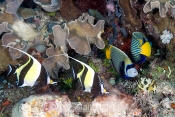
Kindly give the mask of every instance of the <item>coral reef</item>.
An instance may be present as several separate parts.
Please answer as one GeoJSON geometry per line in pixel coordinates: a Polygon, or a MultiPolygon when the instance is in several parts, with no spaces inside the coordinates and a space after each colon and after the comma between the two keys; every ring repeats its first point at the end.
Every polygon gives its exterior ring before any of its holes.
{"type": "Polygon", "coordinates": [[[99,20],[94,26],[94,18],[86,14],[82,14],[82,16],[78,18],[80,19],[74,21],[68,22],[67,26],[69,29],[69,35],[68,40],[67,40],[71,48],[75,49],[76,52],[80,54],[85,55],[89,54],[91,50],[90,48],[90,44],[94,44],[100,49],[104,49],[105,45],[103,39],[101,37],[102,32],[103,34],[104,26],[104,22],[103,20],[99,20]],[[84,50],[81,49],[83,48],[84,50]],[[77,46],[78,45],[80,46],[77,46]]]}
{"type": "Polygon", "coordinates": [[[2,48],[4,47],[0,47],[0,51],[1,55],[0,57],[0,61],[4,61],[2,62],[0,62],[0,72],[5,72],[3,71],[7,70],[7,65],[10,64],[17,64],[18,62],[17,61],[13,61],[10,56],[11,55],[7,54],[8,52],[7,51],[2,48]],[[5,58],[7,59],[4,59],[5,58]]]}
{"type": "Polygon", "coordinates": [[[25,19],[32,17],[37,16],[37,12],[30,8],[22,8],[20,7],[17,12],[21,15],[20,16],[24,18],[25,19]]]}
{"type": "Polygon", "coordinates": [[[16,18],[11,14],[7,13],[5,11],[6,6],[5,3],[2,3],[0,6],[1,11],[0,14],[0,23],[7,22],[11,24],[14,22],[12,21],[16,18]]]}
{"type": "Polygon", "coordinates": [[[17,15],[17,11],[21,4],[22,4],[23,0],[16,0],[12,1],[8,1],[6,5],[6,9],[5,12],[10,14],[15,15],[16,19],[18,16],[17,15]]]}
{"type": "Polygon", "coordinates": [[[131,2],[133,1],[127,0],[119,0],[120,7],[123,9],[122,19],[122,23],[124,27],[128,30],[129,34],[133,34],[131,33],[135,31],[140,31],[140,30],[142,26],[142,25],[137,15],[137,11],[135,9],[132,5],[131,2]]]}
{"type": "Polygon", "coordinates": [[[160,39],[161,39],[163,44],[168,44],[173,37],[173,34],[169,32],[171,31],[164,30],[162,35],[160,35],[160,39]]]}
{"type": "Polygon", "coordinates": [[[15,104],[15,105],[12,110],[12,117],[27,117],[40,116],[44,117],[65,116],[75,116],[72,110],[71,109],[71,104],[70,100],[66,95],[62,95],[50,94],[46,94],[44,95],[33,95],[27,98],[22,99],[22,100],[15,104]]]}
{"type": "Polygon", "coordinates": [[[159,9],[159,13],[161,17],[166,17],[166,12],[167,12],[169,8],[175,8],[175,1],[173,0],[146,0],[147,3],[144,5],[143,11],[146,13],[153,10],[154,8],[158,8],[159,9]]]}
{"type": "MultiPolygon", "coordinates": [[[[171,15],[170,17],[171,14],[166,14],[168,15],[164,18],[161,18],[158,13],[159,12],[156,12],[153,14],[150,13],[146,15],[143,13],[140,14],[142,21],[144,24],[147,34],[151,37],[151,41],[157,44],[154,46],[157,46],[156,49],[158,48],[160,48],[158,49],[162,51],[162,53],[166,58],[167,59],[172,62],[174,62],[174,52],[175,48],[174,47],[175,41],[174,37],[175,31],[173,27],[174,27],[175,23],[174,19],[171,15]],[[173,37],[170,42],[171,43],[166,44],[163,44],[160,36],[162,35],[163,31],[165,31],[165,30],[169,31],[171,34],[167,37],[172,37],[173,35],[173,37]]],[[[166,41],[168,41],[167,39],[166,41]]]]}
{"type": "Polygon", "coordinates": [[[146,91],[150,92],[151,91],[155,91],[156,89],[156,87],[154,81],[149,78],[141,78],[141,82],[138,86],[142,91],[146,91]]]}
{"type": "Polygon", "coordinates": [[[103,33],[104,27],[104,20],[99,20],[94,26],[94,19],[93,17],[83,13],[79,18],[74,21],[72,21],[68,22],[63,31],[60,26],[55,26],[53,27],[54,37],[55,37],[54,41],[57,47],[58,46],[62,46],[68,42],[70,47],[72,48],[78,53],[82,55],[86,55],[90,53],[91,51],[90,44],[95,44],[99,49],[103,49],[105,46],[103,39],[101,37],[101,33],[103,33]],[[63,32],[60,35],[59,31],[63,32]],[[64,31],[65,29],[66,33],[63,33],[64,31]],[[63,38],[58,38],[61,37],[63,38]]]}
{"type": "Polygon", "coordinates": [[[129,116],[127,117],[140,116],[142,111],[142,110],[137,107],[137,105],[134,100],[131,96],[120,92],[120,91],[115,88],[112,88],[111,84],[105,83],[107,90],[110,91],[110,95],[103,96],[99,96],[92,101],[92,105],[90,109],[90,111],[87,116],[91,117],[92,116],[96,115],[97,117],[104,116],[116,116],[116,117],[120,116],[124,117],[129,116]],[[136,115],[136,113],[138,114],[139,112],[139,115],[136,115]]]}
{"type": "Polygon", "coordinates": [[[67,21],[75,20],[76,19],[81,15],[83,14],[81,13],[85,12],[79,9],[73,4],[74,0],[63,0],[62,2],[62,6],[63,6],[65,7],[61,7],[60,11],[60,15],[67,21]]]}
{"type": "Polygon", "coordinates": [[[146,92],[142,93],[141,92],[136,96],[139,97],[137,101],[139,102],[143,111],[144,116],[145,115],[148,115],[148,112],[150,116],[174,116],[174,112],[175,112],[172,106],[171,106],[174,102],[175,101],[174,90],[173,85],[172,87],[171,83],[167,82],[158,82],[157,85],[157,87],[154,93],[155,94],[146,92]],[[171,89],[168,89],[169,88],[171,89]]]}
{"type": "Polygon", "coordinates": [[[42,2],[44,1],[40,0],[34,0],[34,2],[42,7],[45,11],[49,12],[53,12],[59,10],[61,7],[61,0],[53,0],[49,1],[52,3],[48,4],[42,2]]]}
{"type": "Polygon", "coordinates": [[[101,116],[132,117],[136,116],[151,117],[159,117],[175,116],[175,78],[175,70],[174,66],[175,58],[175,29],[174,31],[175,23],[175,1],[173,0],[94,0],[18,0],[0,0],[0,23],[1,45],[8,45],[22,50],[28,53],[37,59],[44,67],[49,74],[46,74],[58,85],[48,85],[39,89],[24,87],[20,88],[16,86],[16,81],[14,73],[7,76],[9,72],[7,66],[11,64],[17,67],[24,63],[28,58],[21,53],[13,49],[6,50],[2,47],[0,47],[1,56],[0,61],[0,117],[10,117],[12,112],[12,117],[39,116],[53,117],[56,116],[95,116],[99,117],[101,116]],[[105,50],[111,45],[118,47],[134,61],[131,51],[131,40],[132,32],[143,32],[152,44],[151,51],[151,56],[142,64],[133,63],[139,72],[138,76],[131,80],[123,79],[113,68],[110,60],[105,59],[105,50]],[[69,59],[67,55],[88,64],[98,75],[102,79],[100,83],[104,83],[104,88],[110,93],[107,95],[93,96],[91,93],[83,92],[81,82],[79,82],[75,75],[82,69],[82,65],[71,59],[69,59]]]}
{"type": "Polygon", "coordinates": [[[46,54],[48,57],[49,58],[45,58],[43,61],[43,63],[42,63],[45,68],[54,79],[58,78],[58,72],[60,69],[61,68],[68,69],[70,68],[69,63],[69,59],[64,55],[62,54],[65,54],[64,51],[60,50],[62,49],[56,48],[55,49],[52,45],[52,47],[48,48],[46,52],[46,54]]]}

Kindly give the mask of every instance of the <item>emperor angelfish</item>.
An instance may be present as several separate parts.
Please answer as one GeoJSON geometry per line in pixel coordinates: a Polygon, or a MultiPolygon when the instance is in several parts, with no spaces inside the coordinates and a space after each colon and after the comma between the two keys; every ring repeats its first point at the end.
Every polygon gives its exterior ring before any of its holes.
{"type": "Polygon", "coordinates": [[[104,88],[103,82],[102,80],[94,70],[88,65],[74,58],[67,56],[70,58],[76,61],[81,64],[83,68],[82,69],[79,73],[75,74],[74,69],[73,70],[73,76],[76,78],[74,79],[79,78],[79,80],[83,88],[84,92],[89,92],[97,96],[98,95],[104,94],[108,94],[108,93],[104,88]]]}
{"type": "Polygon", "coordinates": [[[145,62],[146,58],[147,56],[148,58],[151,54],[151,42],[149,42],[145,35],[143,33],[139,32],[133,32],[132,36],[131,47],[131,53],[133,58],[135,62],[139,64],[145,62]]]}
{"type": "Polygon", "coordinates": [[[116,47],[115,47],[111,45],[110,46],[106,51],[106,55],[107,59],[111,59],[114,69],[123,77],[127,79],[132,78],[133,78],[138,75],[138,71],[136,70],[135,66],[127,55],[121,50],[116,47]]]}
{"type": "Polygon", "coordinates": [[[14,75],[15,73],[17,77],[17,85],[20,87],[28,86],[33,87],[37,81],[38,80],[42,80],[38,82],[44,82],[45,86],[47,84],[53,84],[57,82],[53,82],[50,78],[47,72],[43,66],[32,56],[25,52],[19,49],[9,46],[3,45],[3,46],[11,48],[19,51],[23,53],[28,56],[29,59],[28,60],[26,63],[18,67],[15,67],[9,64],[8,67],[9,65],[9,71],[7,75],[11,74],[13,71],[14,75]]]}

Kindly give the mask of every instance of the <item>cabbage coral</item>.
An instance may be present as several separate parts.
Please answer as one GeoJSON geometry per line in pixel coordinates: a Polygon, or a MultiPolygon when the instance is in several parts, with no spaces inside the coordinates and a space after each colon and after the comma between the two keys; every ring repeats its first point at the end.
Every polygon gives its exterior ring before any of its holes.
{"type": "Polygon", "coordinates": [[[175,0],[144,0],[147,2],[144,7],[143,9],[144,13],[146,13],[153,10],[155,8],[159,8],[159,13],[161,17],[165,17],[166,15],[167,10],[168,12],[168,8],[175,8],[175,0]]]}

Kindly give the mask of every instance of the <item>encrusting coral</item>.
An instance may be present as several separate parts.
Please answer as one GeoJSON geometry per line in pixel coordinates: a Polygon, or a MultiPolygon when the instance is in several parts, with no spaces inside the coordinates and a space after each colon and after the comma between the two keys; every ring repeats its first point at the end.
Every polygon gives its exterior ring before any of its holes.
{"type": "Polygon", "coordinates": [[[166,12],[167,12],[169,8],[175,8],[175,1],[173,0],[146,0],[147,3],[144,5],[143,11],[146,13],[153,10],[155,8],[159,8],[159,13],[161,17],[166,17],[166,12]]]}

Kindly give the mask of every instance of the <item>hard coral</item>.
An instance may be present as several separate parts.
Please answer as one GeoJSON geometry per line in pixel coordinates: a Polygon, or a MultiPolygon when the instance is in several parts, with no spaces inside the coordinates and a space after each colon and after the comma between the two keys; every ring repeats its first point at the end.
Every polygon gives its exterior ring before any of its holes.
{"type": "Polygon", "coordinates": [[[1,5],[0,3],[0,23],[6,22],[11,23],[12,23],[15,17],[12,15],[5,12],[6,5],[4,4],[6,3],[2,3],[1,5]]]}
{"type": "Polygon", "coordinates": [[[55,42],[56,47],[60,47],[66,45],[66,41],[65,41],[68,37],[68,31],[67,33],[68,29],[67,28],[63,29],[62,29],[60,25],[56,25],[52,27],[54,39],[54,44],[55,42]]]}
{"type": "Polygon", "coordinates": [[[43,65],[45,68],[54,79],[58,78],[58,72],[60,69],[61,68],[68,69],[70,68],[69,64],[69,60],[65,55],[66,53],[59,48],[55,48],[55,50],[53,46],[52,46],[46,50],[46,55],[47,53],[48,58],[45,58],[43,61],[43,65]]]}
{"type": "Polygon", "coordinates": [[[140,21],[137,16],[137,12],[132,5],[132,1],[130,0],[119,0],[120,7],[123,9],[122,20],[123,24],[127,30],[128,30],[131,35],[133,33],[131,32],[138,31],[141,29],[142,25],[140,21]]]}
{"type": "MultiPolygon", "coordinates": [[[[11,25],[7,23],[5,23],[5,22],[0,25],[1,33],[4,32],[8,32],[6,33],[2,36],[2,44],[5,45],[9,45],[9,44],[15,47],[16,48],[20,49],[24,51],[27,51],[32,47],[43,44],[47,45],[45,44],[47,43],[43,41],[43,36],[36,32],[26,24],[20,20],[15,23],[11,25]],[[31,35],[31,33],[32,33],[35,35],[31,35]],[[24,29],[28,29],[29,30],[24,30],[24,29]],[[30,35],[31,36],[28,36],[26,35],[30,35]]],[[[9,48],[10,54],[11,55],[13,59],[19,58],[23,55],[20,52],[11,48],[9,48]]]]}
{"type": "Polygon", "coordinates": [[[153,10],[155,8],[159,8],[159,13],[161,17],[166,17],[166,12],[167,12],[169,8],[175,8],[175,0],[146,0],[147,3],[145,5],[143,9],[144,12],[146,13],[153,10]]]}
{"type": "Polygon", "coordinates": [[[63,46],[68,42],[70,47],[72,48],[78,53],[82,55],[86,55],[90,53],[91,51],[90,44],[95,44],[99,49],[103,49],[105,46],[103,39],[101,37],[101,33],[103,32],[104,28],[104,20],[99,20],[94,26],[94,17],[88,15],[83,13],[83,15],[79,17],[79,18],[74,21],[72,21],[68,22],[64,29],[64,30],[59,26],[57,25],[53,27],[53,32],[55,45],[58,47],[63,46]]]}
{"type": "Polygon", "coordinates": [[[6,5],[6,9],[5,12],[11,14],[16,15],[14,16],[18,17],[16,13],[17,13],[18,8],[19,8],[23,1],[24,0],[15,0],[10,2],[9,1],[6,5]]]}
{"type": "Polygon", "coordinates": [[[153,36],[152,40],[150,41],[157,43],[157,46],[161,48],[162,49],[166,47],[168,52],[168,54],[166,54],[166,58],[170,61],[173,62],[175,61],[174,57],[175,45],[175,38],[174,33],[175,35],[175,28],[174,30],[175,24],[174,18],[172,18],[172,17],[168,15],[164,18],[161,18],[158,13],[154,14],[149,14],[145,15],[147,17],[143,18],[148,20],[146,21],[149,21],[144,24],[146,28],[148,33],[149,33],[149,35],[153,36]],[[161,35],[164,30],[166,30],[170,31],[173,36],[173,38],[172,38],[170,43],[166,44],[163,44],[161,39],[160,38],[161,35]],[[153,19],[155,20],[152,20],[153,19]]]}
{"type": "Polygon", "coordinates": [[[75,49],[76,52],[80,54],[86,55],[90,53],[91,49],[90,48],[90,44],[95,44],[99,49],[103,49],[105,46],[103,39],[101,37],[101,33],[103,33],[104,27],[104,20],[99,20],[94,26],[94,17],[90,16],[87,14],[83,13],[79,18],[74,21],[72,21],[68,22],[67,26],[69,29],[69,33],[68,40],[67,40],[71,48],[75,49]]]}
{"type": "Polygon", "coordinates": [[[173,35],[170,31],[164,30],[162,35],[160,36],[160,40],[161,39],[163,44],[168,44],[173,37],[173,35]]]}
{"type": "Polygon", "coordinates": [[[150,92],[151,91],[155,91],[156,90],[156,86],[155,85],[154,80],[153,80],[149,78],[144,77],[146,78],[141,78],[141,81],[139,85],[138,86],[143,92],[146,91],[150,92]]]}

